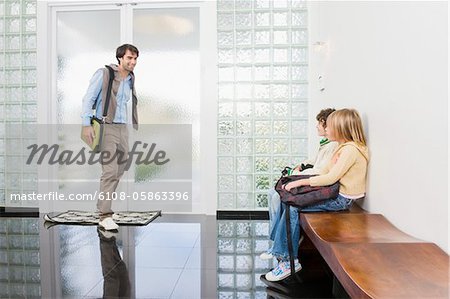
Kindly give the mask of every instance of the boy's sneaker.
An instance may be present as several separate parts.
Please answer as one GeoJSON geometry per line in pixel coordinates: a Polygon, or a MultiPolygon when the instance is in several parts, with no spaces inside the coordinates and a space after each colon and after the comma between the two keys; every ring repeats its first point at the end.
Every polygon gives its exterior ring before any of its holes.
{"type": "Polygon", "coordinates": [[[270,260],[274,258],[272,257],[274,257],[272,253],[266,252],[265,252],[260,255],[260,259],[265,260],[270,260]]]}
{"type": "MultiPolygon", "coordinates": [[[[290,266],[290,262],[288,261],[281,261],[276,268],[275,268],[266,274],[265,276],[268,281],[279,281],[284,279],[291,275],[290,266]]],[[[294,262],[295,268],[295,272],[297,272],[301,270],[302,269],[301,265],[298,261],[297,258],[294,262]]]]}
{"type": "Polygon", "coordinates": [[[108,217],[99,222],[99,226],[100,226],[105,230],[117,230],[119,227],[113,220],[111,217],[108,217]]]}

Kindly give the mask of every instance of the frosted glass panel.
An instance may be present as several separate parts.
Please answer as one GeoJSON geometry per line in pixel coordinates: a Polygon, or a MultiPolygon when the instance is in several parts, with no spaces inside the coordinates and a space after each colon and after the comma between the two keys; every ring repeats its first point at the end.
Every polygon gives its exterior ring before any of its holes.
{"type": "Polygon", "coordinates": [[[80,116],[82,99],[87,89],[89,80],[96,70],[102,67],[106,64],[117,63],[115,56],[115,50],[120,44],[120,22],[118,22],[120,15],[118,10],[112,11],[92,11],[58,12],[57,17],[57,48],[58,62],[57,83],[58,105],[58,123],[63,124],[80,124],[81,120],[80,116]]]}
{"type": "MultiPolygon", "coordinates": [[[[120,12],[116,10],[98,10],[91,11],[57,12],[57,37],[56,41],[57,51],[57,77],[56,86],[57,90],[56,109],[56,123],[66,125],[71,124],[75,126],[64,126],[64,131],[58,132],[60,145],[66,148],[80,148],[80,134],[73,134],[77,127],[81,125],[82,99],[88,87],[89,81],[96,70],[110,63],[117,63],[115,56],[116,49],[120,44],[120,12]]],[[[86,193],[94,194],[99,188],[99,180],[101,173],[101,167],[97,165],[92,167],[80,167],[81,173],[74,173],[74,169],[64,165],[58,168],[57,176],[58,180],[58,191],[66,193],[76,193],[82,190],[86,193]],[[77,181],[81,178],[91,181],[83,182],[77,181]]],[[[94,208],[95,203],[79,201],[72,203],[74,208],[88,210],[94,208]]],[[[53,207],[57,210],[60,205],[53,207]]]]}
{"type": "Polygon", "coordinates": [[[170,124],[177,123],[198,123],[198,115],[200,103],[200,69],[198,9],[194,8],[178,9],[154,9],[150,10],[142,9],[134,10],[134,28],[133,35],[135,44],[139,46],[140,54],[138,65],[135,70],[136,76],[136,85],[139,89],[140,123],[153,123],[157,124],[166,123],[170,124]]]}
{"type": "MultiPolygon", "coordinates": [[[[136,86],[139,96],[139,122],[145,124],[192,124],[192,177],[193,199],[194,204],[199,201],[199,187],[200,167],[199,163],[200,117],[200,92],[201,88],[200,75],[200,51],[199,8],[191,7],[189,8],[155,8],[149,9],[137,8],[133,10],[133,43],[138,46],[140,53],[137,66],[135,70],[136,78],[136,86]]],[[[146,191],[151,182],[150,177],[136,185],[134,191],[146,191]]],[[[223,136],[234,130],[233,124],[223,123],[219,125],[223,136]]],[[[224,44],[233,43],[233,33],[225,31],[221,38],[224,44]]],[[[224,69],[222,74],[229,79],[233,75],[233,70],[224,69]]],[[[220,109],[225,116],[230,113],[230,107],[225,105],[220,109]]],[[[137,205],[146,203],[132,202],[136,209],[137,205]]],[[[230,26],[223,18],[223,26],[230,26]]],[[[222,188],[228,188],[226,179],[222,188]]]]}

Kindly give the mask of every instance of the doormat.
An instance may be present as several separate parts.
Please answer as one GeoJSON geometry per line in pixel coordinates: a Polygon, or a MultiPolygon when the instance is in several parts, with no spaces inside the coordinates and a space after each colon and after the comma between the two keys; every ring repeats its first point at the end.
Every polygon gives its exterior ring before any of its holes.
{"type": "MultiPolygon", "coordinates": [[[[56,224],[67,224],[90,225],[98,225],[100,218],[98,212],[81,211],[69,210],[69,211],[57,214],[44,214],[44,220],[51,223],[56,224]]],[[[149,211],[137,212],[129,211],[119,212],[115,212],[113,216],[113,220],[119,225],[132,225],[143,226],[148,224],[161,215],[161,209],[156,211],[149,211]]]]}

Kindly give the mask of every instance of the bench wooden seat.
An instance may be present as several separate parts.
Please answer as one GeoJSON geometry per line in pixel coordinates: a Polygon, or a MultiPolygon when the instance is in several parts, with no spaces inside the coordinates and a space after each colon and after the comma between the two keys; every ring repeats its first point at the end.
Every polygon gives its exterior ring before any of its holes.
{"type": "Polygon", "coordinates": [[[435,244],[421,241],[400,231],[383,216],[379,214],[370,214],[361,209],[355,208],[348,212],[328,213],[300,213],[300,222],[303,230],[326,262],[347,293],[353,298],[391,298],[395,297],[412,298],[449,298],[449,256],[435,244]]]}
{"type": "Polygon", "coordinates": [[[336,243],[331,245],[332,254],[325,259],[348,294],[353,298],[449,298],[449,256],[437,246],[431,243],[336,243]]]}
{"type": "Polygon", "coordinates": [[[347,243],[352,242],[422,242],[420,240],[410,236],[398,229],[388,221],[385,217],[380,214],[354,213],[302,213],[300,217],[301,225],[304,230],[310,230],[309,235],[311,239],[316,238],[320,239],[326,242],[343,242],[347,243]]]}

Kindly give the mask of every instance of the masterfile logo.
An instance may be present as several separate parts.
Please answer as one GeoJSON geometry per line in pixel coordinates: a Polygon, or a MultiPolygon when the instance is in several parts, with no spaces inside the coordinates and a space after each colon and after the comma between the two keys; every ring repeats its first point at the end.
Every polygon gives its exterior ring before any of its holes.
{"type": "Polygon", "coordinates": [[[136,165],[148,165],[153,163],[156,165],[163,165],[169,162],[171,158],[166,158],[166,152],[163,150],[155,150],[157,146],[155,143],[150,144],[140,141],[135,141],[131,151],[129,151],[127,156],[122,152],[118,151],[112,154],[107,151],[101,152],[98,154],[92,151],[87,152],[86,147],[82,147],[78,152],[71,150],[61,150],[60,145],[56,144],[50,146],[47,144],[43,144],[39,146],[36,144],[29,145],[26,149],[30,150],[26,164],[31,164],[34,162],[40,165],[46,160],[49,165],[59,164],[60,165],[69,165],[74,164],[81,165],[86,164],[90,165],[97,164],[108,164],[117,161],[118,164],[125,164],[125,171],[129,170],[134,160],[136,165]],[[142,147],[142,151],[138,150],[142,147]]]}

